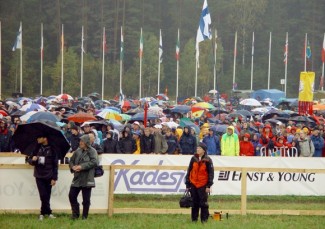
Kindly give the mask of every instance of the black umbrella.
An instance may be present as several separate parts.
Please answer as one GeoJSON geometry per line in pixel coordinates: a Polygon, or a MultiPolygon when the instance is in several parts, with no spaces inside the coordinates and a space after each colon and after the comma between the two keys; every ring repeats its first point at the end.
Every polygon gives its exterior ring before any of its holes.
{"type": "Polygon", "coordinates": [[[34,150],[38,148],[37,137],[43,135],[47,136],[49,144],[51,145],[54,152],[58,155],[58,159],[63,160],[66,154],[70,148],[70,146],[68,142],[58,126],[54,123],[49,121],[41,121],[25,124],[20,124],[14,134],[13,137],[15,144],[22,154],[29,155],[29,156],[33,154],[34,150]]]}
{"type": "MultiPolygon", "coordinates": [[[[144,112],[140,113],[138,113],[132,116],[130,120],[131,122],[134,121],[144,121],[144,112]]],[[[159,118],[157,115],[149,112],[147,114],[147,120],[153,120],[159,118]]]]}

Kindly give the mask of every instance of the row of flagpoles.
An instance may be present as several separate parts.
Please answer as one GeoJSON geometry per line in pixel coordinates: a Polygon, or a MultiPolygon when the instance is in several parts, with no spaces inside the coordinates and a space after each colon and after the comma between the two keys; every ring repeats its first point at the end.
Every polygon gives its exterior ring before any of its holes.
{"type": "MultiPolygon", "coordinates": [[[[196,38],[196,55],[195,88],[195,96],[197,96],[197,86],[199,62],[199,43],[206,40],[212,40],[211,25],[211,17],[208,8],[207,0],[204,0],[196,38]]],[[[22,93],[22,24],[21,22],[15,43],[12,50],[20,49],[20,93],[22,93]]],[[[102,99],[104,99],[105,71],[105,53],[107,48],[105,27],[103,28],[102,47],[102,99]]],[[[142,62],[144,45],[143,42],[143,33],[141,28],[140,36],[139,53],[140,64],[139,75],[139,98],[142,98],[142,62]]],[[[180,43],[180,37],[179,30],[178,28],[176,46],[176,59],[177,63],[176,68],[176,101],[178,97],[179,75],[180,43]]],[[[61,32],[61,94],[64,93],[64,89],[63,85],[64,79],[64,26],[62,23],[61,32]]],[[[124,56],[124,42],[123,29],[121,26],[120,60],[120,84],[119,89],[121,95],[122,93],[123,58],[124,56]]],[[[81,48],[80,95],[82,98],[83,94],[83,56],[85,52],[84,47],[84,28],[82,25],[81,48]]],[[[43,28],[43,24],[41,24],[41,65],[40,94],[43,95],[43,63],[44,49],[43,28]]],[[[158,95],[160,92],[160,66],[162,62],[162,56],[163,52],[162,45],[162,35],[160,29],[159,38],[158,76],[158,95]]],[[[286,94],[287,86],[287,74],[288,52],[288,33],[286,33],[286,38],[284,52],[285,76],[285,84],[284,91],[286,94]]],[[[233,89],[236,89],[236,70],[237,48],[237,31],[235,34],[234,54],[233,67],[233,89]]],[[[216,72],[217,33],[215,29],[214,44],[214,71],[213,88],[216,92],[217,81],[216,72]]],[[[250,90],[253,90],[254,66],[254,48],[255,36],[253,31],[252,37],[251,68],[251,79],[250,90]]],[[[269,48],[268,71],[267,89],[270,89],[271,64],[272,34],[270,31],[269,48]]],[[[311,58],[311,51],[306,32],[305,39],[304,68],[305,72],[307,69],[307,59],[311,58]]],[[[325,45],[325,33],[324,36],[322,51],[322,83],[324,80],[325,45]]],[[[0,96],[1,94],[1,21],[0,23],[0,96]]]]}

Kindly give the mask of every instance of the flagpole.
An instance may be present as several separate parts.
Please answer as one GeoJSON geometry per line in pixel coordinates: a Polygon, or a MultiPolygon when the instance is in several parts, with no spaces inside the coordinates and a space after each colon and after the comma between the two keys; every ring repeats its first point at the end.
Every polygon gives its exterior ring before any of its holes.
{"type": "MultiPolygon", "coordinates": [[[[322,91],[324,91],[324,70],[325,54],[325,32],[324,35],[323,43],[322,52],[322,63],[323,61],[322,70],[322,91]]],[[[0,73],[1,75],[1,71],[0,73]]],[[[1,96],[1,92],[0,94],[1,96]]]]}
{"type": "Polygon", "coordinates": [[[237,48],[237,32],[236,30],[235,37],[234,52],[234,57],[233,72],[233,91],[235,88],[235,84],[236,68],[236,64],[237,48]]]}
{"type": "Polygon", "coordinates": [[[304,56],[304,70],[306,73],[307,61],[307,52],[306,54],[307,50],[307,32],[305,35],[305,41],[304,56]]]}
{"type": "Polygon", "coordinates": [[[81,44],[81,68],[80,75],[81,73],[80,78],[81,82],[80,83],[80,97],[83,97],[83,73],[84,59],[83,55],[84,51],[84,26],[82,26],[81,44]]]}
{"type": "Polygon", "coordinates": [[[106,36],[105,27],[103,27],[103,34],[102,49],[102,101],[104,98],[104,84],[105,68],[105,52],[106,36]]]}
{"type": "Polygon", "coordinates": [[[253,91],[253,75],[254,59],[254,38],[255,40],[254,36],[254,32],[253,31],[252,40],[252,50],[251,65],[251,86],[250,90],[253,91]]]}
{"type": "Polygon", "coordinates": [[[0,23],[0,99],[2,99],[2,82],[1,84],[2,80],[2,44],[1,29],[2,29],[1,26],[1,20],[0,23]]]}
{"type": "Polygon", "coordinates": [[[143,51],[141,47],[141,43],[143,46],[142,41],[143,43],[142,38],[142,28],[141,26],[140,42],[140,48],[139,52],[140,64],[139,81],[139,99],[141,98],[142,90],[141,92],[142,86],[142,78],[141,80],[142,76],[142,51],[143,51]]]}
{"type": "Polygon", "coordinates": [[[162,47],[160,47],[162,42],[161,28],[160,30],[160,36],[159,41],[158,56],[158,81],[157,90],[157,94],[160,94],[160,66],[161,62],[160,57],[161,59],[161,53],[160,49],[162,49],[162,47]]]}
{"type": "MultiPolygon", "coordinates": [[[[177,62],[176,77],[176,105],[177,103],[178,98],[178,94],[179,78],[179,57],[177,57],[177,62]]],[[[178,49],[178,54],[176,52],[176,55],[180,55],[179,54],[179,47],[180,49],[179,44],[179,28],[178,31],[178,37],[177,41],[178,49]]]]}
{"type": "Polygon", "coordinates": [[[268,70],[268,91],[270,88],[270,79],[271,63],[271,55],[272,39],[272,32],[270,32],[269,48],[269,55],[268,70]]]}
{"type": "Polygon", "coordinates": [[[213,85],[213,89],[216,90],[216,66],[217,50],[217,36],[218,38],[217,34],[217,30],[215,28],[215,40],[214,55],[214,76],[213,85]]]}
{"type": "Polygon", "coordinates": [[[120,93],[122,93],[122,75],[123,55],[124,50],[122,49],[124,48],[123,45],[124,45],[123,42],[124,42],[123,37],[123,30],[121,25],[121,40],[120,55],[120,93]]]}
{"type": "Polygon", "coordinates": [[[285,98],[287,95],[287,70],[288,54],[288,32],[286,32],[286,39],[285,50],[286,54],[285,61],[285,88],[284,86],[285,98]]]}
{"type": "Polygon", "coordinates": [[[63,70],[65,69],[63,69],[64,63],[64,26],[62,23],[61,39],[61,94],[63,94],[63,86],[64,74],[63,70]]]}
{"type": "Polygon", "coordinates": [[[43,87],[43,48],[44,44],[43,41],[44,43],[43,36],[43,23],[41,23],[41,72],[40,77],[41,75],[40,84],[40,94],[42,97],[43,91],[43,89],[42,91],[43,87]]]}
{"type": "Polygon", "coordinates": [[[22,38],[23,31],[22,26],[22,22],[20,22],[21,34],[21,42],[20,57],[20,93],[22,93],[22,50],[23,46],[22,42],[23,36],[22,38]]]}

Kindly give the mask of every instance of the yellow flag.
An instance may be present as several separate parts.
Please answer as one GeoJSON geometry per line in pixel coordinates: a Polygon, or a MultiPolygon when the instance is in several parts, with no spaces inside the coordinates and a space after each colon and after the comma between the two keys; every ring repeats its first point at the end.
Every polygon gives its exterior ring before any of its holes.
{"type": "Polygon", "coordinates": [[[313,102],[314,83],[315,79],[315,72],[301,72],[300,75],[299,94],[299,101],[312,102],[313,102]]]}

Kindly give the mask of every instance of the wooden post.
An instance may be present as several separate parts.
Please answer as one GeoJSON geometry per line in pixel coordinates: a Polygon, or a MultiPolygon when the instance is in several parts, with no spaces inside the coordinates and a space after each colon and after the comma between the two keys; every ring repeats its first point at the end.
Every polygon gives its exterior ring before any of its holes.
{"type": "Polygon", "coordinates": [[[110,170],[109,179],[109,185],[108,202],[108,216],[111,217],[113,216],[113,211],[114,203],[113,205],[114,199],[114,183],[115,171],[115,167],[114,165],[110,165],[110,167],[109,172],[110,170]]]}
{"type": "Polygon", "coordinates": [[[247,211],[247,169],[245,168],[242,169],[241,184],[241,215],[246,215],[247,211]]]}

